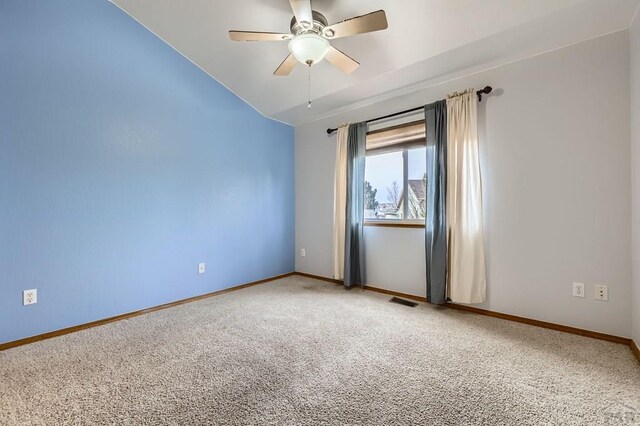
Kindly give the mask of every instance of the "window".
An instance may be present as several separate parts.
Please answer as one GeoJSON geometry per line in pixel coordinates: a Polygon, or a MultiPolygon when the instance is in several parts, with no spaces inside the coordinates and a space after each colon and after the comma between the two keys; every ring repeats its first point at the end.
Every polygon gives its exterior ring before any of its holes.
{"type": "Polygon", "coordinates": [[[425,214],[426,176],[426,154],[424,121],[419,121],[370,132],[367,135],[367,143],[365,177],[365,225],[410,226],[423,226],[425,214]]]}

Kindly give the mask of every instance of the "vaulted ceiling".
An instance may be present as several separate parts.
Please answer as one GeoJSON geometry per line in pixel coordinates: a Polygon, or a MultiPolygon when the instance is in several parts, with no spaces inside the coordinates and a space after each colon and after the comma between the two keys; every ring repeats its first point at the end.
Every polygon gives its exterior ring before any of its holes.
{"type": "Polygon", "coordinates": [[[324,60],[312,68],[313,109],[307,110],[307,70],[300,65],[287,77],[276,77],[272,73],[288,54],[287,42],[232,42],[228,36],[228,29],[260,31],[288,32],[292,13],[288,0],[237,0],[229,1],[207,0],[111,0],[118,6],[264,115],[294,125],[312,121],[352,107],[378,101],[465,74],[544,52],[628,27],[640,0],[312,0],[312,7],[325,15],[331,23],[380,9],[386,10],[389,26],[388,30],[331,41],[333,45],[361,63],[361,67],[347,76],[324,60]]]}

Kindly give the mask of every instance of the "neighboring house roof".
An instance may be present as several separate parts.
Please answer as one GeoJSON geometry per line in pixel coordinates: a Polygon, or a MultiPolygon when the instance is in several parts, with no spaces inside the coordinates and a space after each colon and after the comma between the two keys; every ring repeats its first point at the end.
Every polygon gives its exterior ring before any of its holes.
{"type": "Polygon", "coordinates": [[[415,180],[410,180],[408,181],[409,185],[416,197],[420,200],[421,200],[425,199],[426,193],[425,181],[422,179],[417,179],[415,180]]]}
{"type": "MultiPolygon", "coordinates": [[[[420,201],[424,200],[426,196],[426,190],[425,181],[422,179],[417,179],[413,180],[408,180],[410,190],[409,197],[413,193],[414,196],[420,201]]],[[[398,203],[398,208],[401,208],[404,197],[404,189],[400,196],[400,199],[398,203]]]]}

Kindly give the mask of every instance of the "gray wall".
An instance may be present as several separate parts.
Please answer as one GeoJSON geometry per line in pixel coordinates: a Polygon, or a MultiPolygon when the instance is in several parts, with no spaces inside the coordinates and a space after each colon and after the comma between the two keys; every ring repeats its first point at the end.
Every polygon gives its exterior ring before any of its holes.
{"type": "MultiPolygon", "coordinates": [[[[479,119],[484,202],[488,283],[488,300],[481,308],[624,336],[631,335],[630,191],[631,187],[628,35],[625,31],[592,40],[463,78],[296,128],[296,267],[298,271],[330,277],[332,273],[332,219],[335,136],[327,137],[325,129],[346,121],[358,121],[444,98],[448,92],[491,84],[497,92],[479,105],[479,119]],[[610,301],[604,302],[593,300],[593,284],[608,284],[610,301]],[[576,298],[571,296],[572,281],[587,282],[587,298],[576,298]],[[306,248],[306,257],[300,257],[300,248],[306,248]]],[[[368,281],[370,285],[424,296],[424,230],[367,227],[365,233],[367,248],[368,281]]]]}
{"type": "Polygon", "coordinates": [[[630,45],[631,93],[631,100],[632,162],[632,251],[633,279],[632,283],[633,289],[633,338],[640,345],[640,18],[636,17],[629,31],[630,45]]]}

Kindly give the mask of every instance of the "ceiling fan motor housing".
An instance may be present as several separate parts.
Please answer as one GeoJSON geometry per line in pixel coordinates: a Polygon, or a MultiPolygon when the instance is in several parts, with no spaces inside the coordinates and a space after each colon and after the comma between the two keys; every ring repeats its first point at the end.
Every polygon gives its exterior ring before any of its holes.
{"type": "Polygon", "coordinates": [[[291,19],[290,28],[291,33],[295,35],[311,32],[321,35],[323,35],[323,31],[324,27],[328,26],[328,22],[325,16],[317,11],[313,10],[312,12],[313,22],[311,27],[302,24],[297,21],[295,16],[291,19]]]}

